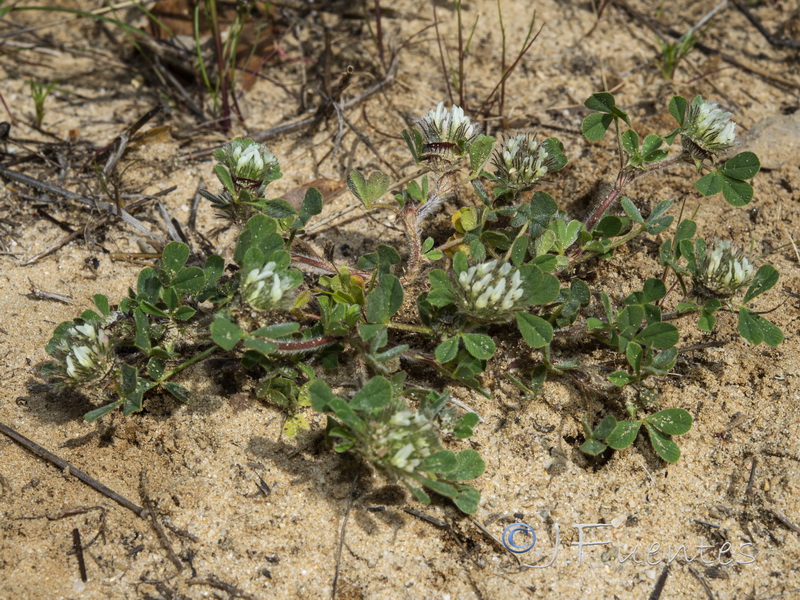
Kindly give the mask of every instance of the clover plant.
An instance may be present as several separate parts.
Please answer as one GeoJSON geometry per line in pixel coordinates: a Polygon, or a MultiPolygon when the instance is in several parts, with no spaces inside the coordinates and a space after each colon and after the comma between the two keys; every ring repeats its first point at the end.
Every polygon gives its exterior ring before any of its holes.
{"type": "MultiPolygon", "coordinates": [[[[606,373],[611,384],[643,390],[642,381],[669,373],[678,360],[680,334],[695,323],[701,332],[713,331],[720,313],[738,313],[738,333],[753,345],[781,343],[783,333],[752,306],[752,301],[776,285],[778,271],[728,241],[698,237],[696,221],[671,216],[675,201],[665,200],[652,204],[623,195],[630,183],[672,168],[700,174],[694,188],[705,197],[719,193],[733,207],[750,203],[759,160],[751,151],[720,159],[736,145],[736,127],[729,112],[698,96],[690,102],[677,95],[668,104],[678,126],[665,135],[638,133],[611,93],[592,94],[581,130],[591,142],[615,131],[620,166],[610,192],[583,221],[565,213],[560,202],[535,186],[568,164],[563,145],[556,137],[540,140],[527,132],[494,140],[459,107],[437,106],[402,134],[415,162],[425,168],[420,176],[395,185],[384,173],[352,171],[346,183],[365,211],[393,211],[404,231],[404,245],[378,243],[351,265],[323,257],[306,239],[304,228],[322,209],[322,195],[312,187],[297,211],[281,198],[269,198],[269,184],[282,175],[276,155],[250,139],[236,139],[215,153],[220,191],[203,193],[223,217],[239,228],[237,243],[231,257],[193,255],[184,243],[168,243],[157,266],[143,269],[127,296],[113,306],[103,294],[93,297],[97,308],[57,327],[46,349],[52,358],[44,371],[57,387],[89,387],[112,401],[86,415],[90,421],[120,407],[125,415],[142,410],[144,397],[161,390],[186,403],[192,394],[175,377],[185,368],[217,352],[238,359],[247,374],[256,378],[256,395],[286,410],[285,434],[292,435],[310,427],[306,407],[327,415],[326,437],[337,452],[351,452],[406,486],[420,502],[429,502],[431,492],[452,500],[465,513],[477,511],[480,492],[466,482],[479,477],[486,466],[467,441],[480,419],[451,402],[449,388],[467,387],[491,398],[482,375],[495,360],[505,363],[523,347],[525,359],[507,377],[531,398],[540,392],[547,377],[595,366],[581,351],[591,339],[605,347],[619,368],[606,373]],[[664,272],[623,296],[600,280],[595,286],[579,278],[579,264],[607,260],[621,247],[646,236],[658,240],[660,249],[651,264],[664,272]],[[430,217],[455,200],[450,233],[431,229],[430,217]],[[342,372],[361,383],[352,394],[342,387],[342,372]]],[[[639,419],[632,404],[626,421],[608,414],[594,430],[586,423],[582,450],[590,455],[630,446],[643,424],[656,454],[671,463],[681,455],[671,436],[687,433],[693,420],[683,409],[668,408],[639,419]]],[[[619,412],[620,401],[612,399],[608,412],[619,412]]]]}

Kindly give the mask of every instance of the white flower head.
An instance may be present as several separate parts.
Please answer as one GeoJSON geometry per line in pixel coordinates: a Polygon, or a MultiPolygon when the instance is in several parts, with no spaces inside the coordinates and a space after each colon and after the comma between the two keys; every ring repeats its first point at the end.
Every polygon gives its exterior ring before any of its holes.
{"type": "Polygon", "coordinates": [[[682,136],[683,147],[692,154],[693,158],[705,158],[725,152],[736,144],[736,124],[731,120],[732,114],[720,108],[717,103],[712,101],[708,102],[697,96],[691,103],[688,110],[682,136]]]}
{"type": "Polygon", "coordinates": [[[263,267],[251,269],[243,280],[242,289],[242,295],[245,301],[252,307],[259,310],[265,310],[284,309],[293,299],[295,295],[291,292],[299,285],[299,281],[293,275],[296,271],[279,270],[275,261],[269,261],[263,267]]]}
{"type": "Polygon", "coordinates": [[[530,134],[521,134],[507,139],[493,155],[492,161],[495,167],[495,176],[500,188],[516,193],[531,188],[549,172],[560,170],[566,164],[567,160],[563,153],[563,146],[557,138],[549,138],[540,143],[537,142],[535,136],[530,134]]]}
{"type": "Polygon", "coordinates": [[[378,421],[371,424],[368,440],[368,455],[376,457],[390,470],[399,470],[409,474],[414,472],[423,460],[433,452],[439,449],[438,434],[428,416],[418,411],[413,411],[400,403],[387,406],[386,411],[378,421]]]}
{"type": "Polygon", "coordinates": [[[237,138],[217,151],[213,154],[230,172],[235,181],[249,188],[257,189],[266,181],[272,181],[279,172],[278,159],[265,146],[248,138],[237,138]]]}
{"type": "Polygon", "coordinates": [[[728,241],[716,241],[707,249],[697,256],[697,268],[694,277],[695,290],[702,295],[714,297],[726,297],[732,295],[741,288],[750,283],[754,274],[754,267],[749,258],[739,249],[734,246],[728,241]]]}
{"type": "Polygon", "coordinates": [[[106,376],[114,364],[114,358],[112,340],[104,328],[119,317],[116,312],[104,320],[80,321],[56,333],[48,346],[48,351],[55,360],[48,365],[48,374],[66,385],[77,385],[99,380],[106,376]]]}
{"type": "Polygon", "coordinates": [[[459,160],[467,153],[469,144],[476,139],[480,131],[480,125],[472,122],[460,106],[454,105],[448,110],[444,108],[444,104],[440,102],[436,108],[417,121],[424,137],[424,152],[422,157],[436,163],[450,164],[459,160]]]}
{"type": "Polygon", "coordinates": [[[510,263],[493,260],[469,267],[457,275],[456,280],[459,304],[465,312],[486,321],[505,321],[514,309],[518,308],[524,294],[524,290],[521,272],[510,263]]]}

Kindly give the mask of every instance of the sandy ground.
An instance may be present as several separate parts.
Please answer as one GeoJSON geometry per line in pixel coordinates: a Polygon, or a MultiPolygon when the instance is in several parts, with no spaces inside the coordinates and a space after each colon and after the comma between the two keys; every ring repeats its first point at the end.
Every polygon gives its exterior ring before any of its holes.
{"type": "MultiPolygon", "coordinates": [[[[164,531],[161,539],[151,524],[0,435],[0,598],[324,598],[332,595],[339,549],[337,599],[670,598],[764,599],[800,596],[800,459],[798,254],[790,241],[800,234],[800,170],[797,49],[772,46],[730,5],[713,21],[702,42],[739,60],[738,66],[713,53],[693,52],[670,82],[658,74],[653,33],[620,2],[607,7],[597,27],[590,4],[544,1],[536,4],[539,38],[508,84],[507,115],[514,126],[560,137],[572,162],[542,188],[580,219],[613,176],[613,141],[590,145],[580,135],[581,103],[591,92],[612,88],[641,131],[667,133],[672,126],[665,105],[672,93],[713,97],[731,111],[768,167],[755,180],[755,200],[746,208],[731,210],[721,198],[701,199],[688,169],[639,184],[630,194],[644,204],[683,198],[707,237],[713,232],[765,253],[782,274],[779,284],[756,303],[787,335],[779,348],[751,347],[736,335],[735,315],[722,314],[715,334],[687,336],[681,343],[725,342],[724,346],[682,354],[672,375],[658,382],[661,407],[682,407],[694,415],[696,426],[679,440],[683,457],[668,467],[642,441],[604,463],[591,463],[578,450],[584,413],[595,421],[622,402],[592,381],[555,380],[531,403],[502,378],[502,360],[482,380],[495,394],[490,400],[456,387],[452,393],[484,417],[470,445],[480,451],[488,467],[476,484],[482,492],[481,509],[469,519],[444,502],[424,508],[379,474],[365,473],[319,444],[324,417],[307,412],[314,431],[291,440],[281,437],[282,413],[256,400],[249,387],[212,365],[198,365],[180,379],[195,395],[188,407],[156,395],[137,416],[114,414],[89,425],[80,418],[96,399],[78,394],[53,395],[36,374],[54,326],[91,306],[91,294],[104,292],[114,301],[124,296],[142,265],[119,259],[122,253],[139,252],[142,234],[116,221],[98,227],[99,213],[22,185],[0,182],[0,374],[3,384],[0,420],[140,505],[151,502],[164,531]],[[538,534],[537,546],[518,560],[494,540],[514,521],[526,521],[538,534]],[[54,220],[80,231],[70,243],[25,267],[29,261],[67,235],[54,220]],[[31,286],[72,297],[69,306],[30,295],[31,286]],[[80,531],[88,578],[82,581],[72,539],[80,531]],[[433,522],[404,511],[422,511],[433,522]]],[[[0,141],[2,167],[25,155],[31,159],[8,167],[81,193],[98,188],[91,173],[78,174],[90,147],[101,148],[159,101],[158,88],[144,79],[119,31],[84,20],[69,20],[31,34],[0,37],[0,92],[13,117],[10,140],[0,141]],[[77,146],[67,150],[57,139],[32,129],[33,107],[26,81],[59,81],[47,104],[42,129],[62,139],[77,135],[77,146]]],[[[185,225],[200,179],[212,186],[211,162],[184,155],[225,141],[221,134],[209,134],[183,109],[171,108],[154,119],[124,157],[123,191],[151,194],[176,186],[161,199],[170,214],[185,225]]],[[[348,115],[370,138],[381,156],[404,174],[412,170],[402,139],[388,137],[447,96],[433,30],[426,29],[400,50],[397,80],[348,115]]],[[[363,21],[325,13],[310,18],[282,40],[288,59],[264,70],[291,91],[299,91],[306,66],[310,85],[319,85],[313,65],[320,53],[323,23],[331,29],[333,69],[380,74],[375,49],[363,21]]],[[[335,156],[330,152],[337,127],[334,119],[315,132],[300,132],[269,141],[286,174],[273,188],[280,194],[321,177],[338,190],[349,168],[381,168],[376,156],[349,131],[335,156]]],[[[480,16],[466,68],[469,103],[476,106],[497,82],[500,51],[496,3],[483,0],[464,5],[465,28],[480,16]]],[[[398,233],[392,222],[355,213],[319,229],[311,239],[346,261],[398,233]]],[[[247,124],[235,123],[233,134],[253,133],[297,119],[295,98],[272,81],[260,80],[239,99],[247,124]]],[[[656,244],[636,243],[591,275],[594,285],[605,281],[618,300],[656,271],[656,244]]],[[[433,23],[430,2],[402,0],[385,7],[386,53],[433,23]]],[[[631,2],[631,9],[683,33],[714,6],[712,2],[664,2],[660,17],[651,2],[631,2]]],[[[771,2],[751,9],[779,37],[797,37],[793,2],[771,2]]],[[[528,3],[502,2],[509,49],[520,47],[529,15],[528,3]]],[[[203,203],[197,226],[222,253],[231,253],[231,236],[203,203]]],[[[7,15],[0,32],[59,21],[62,14],[21,12],[7,15]]],[[[438,2],[442,40],[452,51],[458,45],[455,14],[446,2],[438,2]]],[[[153,205],[137,214],[152,231],[165,237],[163,222],[153,205]]],[[[354,202],[344,193],[325,207],[325,217],[354,202]]],[[[351,92],[357,94],[375,81],[360,74],[351,92]]],[[[77,2],[61,5],[90,11],[100,5],[77,2]]],[[[506,344],[510,356],[529,352],[506,344]]],[[[589,361],[609,359],[599,351],[589,361]]]]}

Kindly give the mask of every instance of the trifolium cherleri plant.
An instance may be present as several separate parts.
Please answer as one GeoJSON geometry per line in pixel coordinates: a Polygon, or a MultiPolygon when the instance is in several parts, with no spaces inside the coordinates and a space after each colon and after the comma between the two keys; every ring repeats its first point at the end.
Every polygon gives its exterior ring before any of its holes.
{"type": "MultiPolygon", "coordinates": [[[[451,401],[451,396],[472,391],[491,397],[498,364],[509,365],[504,374],[532,400],[545,389],[545,381],[575,370],[617,367],[604,375],[612,385],[654,395],[643,386],[680,368],[680,338],[692,326],[709,333],[730,313],[738,314],[738,333],[751,344],[779,345],[783,332],[758,311],[755,300],[776,285],[779,272],[760,257],[742,254],[732,243],[706,243],[693,219],[675,219],[674,201],[625,196],[632,182],[696,164],[702,174],[694,186],[701,196],[721,195],[733,208],[750,203],[760,162],[752,151],[725,157],[736,145],[733,117],[711,101],[674,96],[667,107],[678,123],[672,133],[640,135],[610,92],[591,95],[581,130],[591,142],[615,130],[621,156],[610,192],[586,215],[567,215],[570,200],[531,189],[561,171],[568,161],[560,140],[515,133],[498,145],[461,107],[439,105],[401,133],[415,162],[428,172],[394,185],[387,174],[350,172],[348,186],[365,211],[391,211],[404,232],[403,240],[376,240],[367,252],[351,262],[322,256],[305,234],[306,225],[322,210],[322,194],[309,188],[299,209],[270,194],[270,183],[280,176],[280,164],[269,150],[252,140],[236,139],[216,153],[220,191],[204,194],[239,234],[232,257],[191,255],[185,243],[167,243],[157,264],[144,268],[124,299],[113,305],[100,293],[94,297],[96,309],[57,327],[47,348],[53,359],[47,372],[60,385],[88,390],[106,403],[86,415],[90,421],[120,407],[126,416],[143,409],[143,398],[159,390],[187,403],[192,394],[179,380],[182,371],[215,353],[239,364],[259,397],[286,410],[286,435],[296,435],[315,420],[337,452],[351,452],[404,485],[423,503],[438,493],[469,514],[478,510],[479,492],[471,483],[486,467],[469,441],[480,418],[451,401]],[[643,238],[653,239],[658,250],[642,256],[660,276],[649,278],[623,298],[602,278],[582,280],[580,264],[590,260],[595,272],[621,248],[643,238]],[[448,209],[453,230],[431,227],[431,216],[448,209]],[[339,385],[343,379],[360,382],[355,391],[339,385]]],[[[586,422],[583,450],[589,454],[628,447],[643,428],[656,455],[671,463],[681,455],[672,437],[689,432],[693,419],[686,409],[642,403],[639,408],[611,393],[606,416],[594,430],[586,422]]]]}

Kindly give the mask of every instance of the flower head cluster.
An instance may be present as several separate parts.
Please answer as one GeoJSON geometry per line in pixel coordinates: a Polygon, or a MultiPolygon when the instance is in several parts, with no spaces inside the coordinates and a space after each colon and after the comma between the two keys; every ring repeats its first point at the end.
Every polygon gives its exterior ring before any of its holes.
{"type": "Polygon", "coordinates": [[[515,193],[531,188],[550,171],[560,170],[566,164],[567,160],[563,153],[563,146],[557,138],[550,138],[539,144],[533,135],[527,134],[521,134],[514,137],[507,139],[495,153],[492,160],[496,170],[495,174],[500,188],[515,193]]]}
{"type": "Polygon", "coordinates": [[[697,257],[697,268],[694,278],[695,289],[702,294],[708,296],[729,296],[750,282],[754,273],[754,268],[750,261],[741,250],[732,245],[729,241],[716,241],[710,249],[697,257]]]}
{"type": "Polygon", "coordinates": [[[480,126],[471,122],[470,118],[466,116],[463,109],[457,105],[453,105],[450,110],[444,109],[444,104],[440,102],[436,109],[431,110],[427,115],[417,121],[424,138],[424,151],[423,158],[429,159],[435,162],[440,161],[447,163],[454,163],[465,155],[468,145],[480,134],[480,126]]]}
{"type": "Polygon", "coordinates": [[[244,188],[257,189],[264,184],[276,179],[279,172],[278,158],[267,149],[263,145],[248,138],[237,138],[214,153],[215,158],[229,170],[235,182],[244,183],[244,188]]]}
{"type": "Polygon", "coordinates": [[[736,141],[736,124],[731,120],[732,114],[719,108],[716,102],[706,102],[698,95],[692,102],[689,107],[684,128],[682,132],[682,141],[684,148],[696,159],[708,158],[713,155],[719,154],[733,147],[736,141]]]}
{"type": "Polygon", "coordinates": [[[460,303],[463,310],[469,314],[487,320],[501,320],[506,318],[518,304],[524,293],[520,271],[507,262],[500,263],[496,259],[470,267],[457,275],[457,291],[460,291],[460,303]]]}
{"type": "Polygon", "coordinates": [[[48,365],[47,373],[67,385],[78,385],[101,379],[107,375],[114,363],[113,348],[111,339],[104,329],[107,321],[98,320],[63,324],[56,332],[47,348],[48,352],[55,360],[48,365]]]}
{"type": "Polygon", "coordinates": [[[260,268],[254,268],[249,271],[244,279],[243,285],[242,296],[249,305],[259,310],[270,310],[283,308],[292,300],[294,295],[289,293],[298,286],[300,282],[299,272],[282,270],[275,261],[270,261],[260,268]]]}
{"type": "Polygon", "coordinates": [[[369,453],[378,458],[378,462],[390,469],[397,469],[412,474],[427,456],[440,449],[439,436],[430,418],[421,412],[413,411],[399,404],[388,407],[383,419],[370,428],[369,453]]]}

